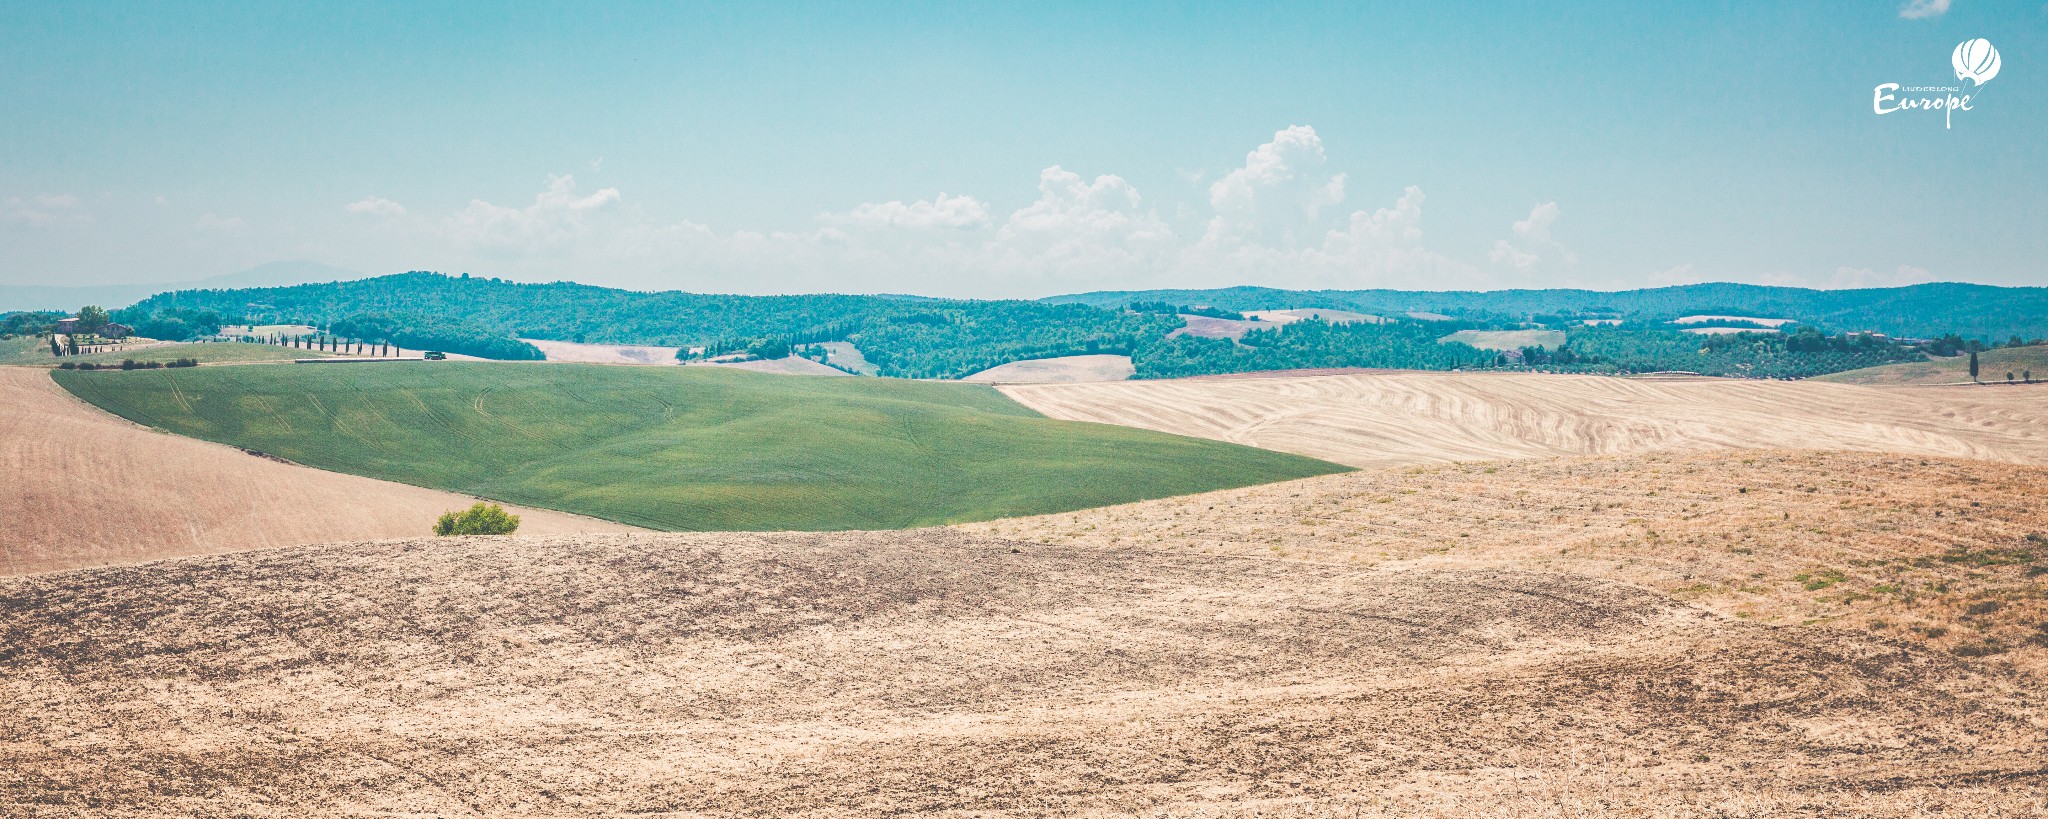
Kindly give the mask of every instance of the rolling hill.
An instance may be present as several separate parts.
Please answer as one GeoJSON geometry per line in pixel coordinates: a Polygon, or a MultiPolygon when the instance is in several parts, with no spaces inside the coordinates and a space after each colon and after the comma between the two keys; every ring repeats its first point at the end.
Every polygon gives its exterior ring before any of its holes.
{"type": "Polygon", "coordinates": [[[2039,579],[2048,574],[2048,518],[2038,501],[2048,490],[2048,467],[1877,452],[1747,449],[1445,464],[1354,472],[1295,482],[1052,515],[963,525],[964,531],[1066,547],[1162,549],[1232,558],[1278,558],[1325,565],[1378,566],[1392,570],[1536,570],[1602,578],[1650,588],[1739,620],[1786,626],[1821,625],[1879,634],[1957,656],[1988,656],[2048,675],[2048,599],[2039,579]]]}
{"type": "MultiPolygon", "coordinates": [[[[1853,370],[1813,377],[1814,381],[1869,385],[1921,385],[1969,383],[1968,358],[1966,354],[1950,357],[1937,357],[1921,362],[1911,362],[1853,370]]],[[[1980,353],[1980,380],[1986,383],[2003,383],[2008,372],[2017,376],[2030,371],[2034,380],[2048,380],[2048,346],[2031,346],[1994,349],[1980,353]]]]}
{"type": "MultiPolygon", "coordinates": [[[[2015,816],[2037,807],[2044,726],[2037,679],[2000,663],[1932,649],[1917,613],[1884,630],[1766,625],[1718,615],[1642,586],[1573,571],[1637,559],[1674,580],[1700,562],[1703,585],[1722,595],[1724,546],[1801,549],[1754,564],[1778,572],[1811,570],[1807,557],[1892,558],[1841,530],[1847,553],[1800,545],[1834,501],[1805,492],[1808,481],[1836,482],[1864,462],[1772,460],[1754,469],[1723,463],[1593,462],[1496,486],[1472,475],[1345,475],[1091,512],[1011,538],[953,531],[448,538],[323,545],[0,580],[0,814],[312,816],[1056,816],[1353,817],[1928,816],[2015,816]],[[1580,534],[1547,507],[1609,505],[1621,488],[1650,497],[1659,543],[1622,509],[1594,515],[1580,534]],[[1435,511],[1478,533],[1470,548],[1449,531],[1399,542],[1429,525],[1435,511]],[[1368,500],[1380,492],[1417,500],[1414,519],[1368,500]],[[1700,517],[1687,504],[1723,510],[1739,496],[1740,517],[1700,517]],[[1574,555],[1544,548],[1559,533],[1574,555]]],[[[2011,548],[1999,525],[2023,524],[2041,470],[1943,462],[1932,473],[1903,464],[1885,475],[1937,492],[1954,478],[1982,478],[1982,516],[1953,542],[2011,548]]],[[[1972,573],[1923,539],[1899,558],[1934,557],[1905,581],[1932,608],[1957,604],[1927,587],[1972,573]]],[[[1725,578],[1830,599],[1884,580],[1883,568],[1833,563],[1851,577],[1838,588],[1809,591],[1791,576],[1725,578]]],[[[1854,493],[1844,524],[1891,522],[1886,484],[1854,493]]],[[[1972,508],[1915,491],[1910,533],[1941,532],[1933,513],[1972,508]]],[[[1999,564],[1958,592],[2016,585],[2025,567],[1999,564]]]]}
{"type": "Polygon", "coordinates": [[[1005,393],[1051,417],[1114,423],[1294,452],[1361,467],[1399,466],[1450,461],[1612,454],[1671,449],[1804,448],[1891,452],[2048,464],[2048,388],[1883,390],[1843,384],[1715,379],[1672,380],[1513,373],[1404,373],[1275,378],[1221,378],[1172,381],[1004,386],[1005,393]]]}
{"type": "Polygon", "coordinates": [[[119,313],[127,323],[175,328],[182,322],[311,322],[348,338],[499,359],[532,359],[541,354],[526,341],[682,348],[684,357],[742,351],[779,359],[792,346],[832,343],[855,346],[876,373],[891,377],[958,378],[1012,362],[1086,355],[1131,355],[1138,379],[1245,371],[1349,366],[1433,369],[1496,365],[1495,355],[1444,349],[1406,336],[1439,337],[1462,330],[1515,331],[1532,322],[1573,332],[1569,360],[1542,362],[1545,368],[1636,372],[1682,370],[1737,376],[1796,377],[1889,363],[1917,355],[1912,349],[1841,349],[1842,344],[1746,342],[1705,355],[1697,337],[1674,331],[1662,322],[1695,315],[1783,315],[1833,331],[1878,330],[1900,337],[1928,338],[1955,333],[1990,340],[2048,336],[2048,289],[1945,284],[1874,290],[1821,291],[1718,284],[1617,292],[1561,290],[1487,292],[1214,290],[1089,293],[1031,301],[993,301],[830,294],[751,296],[629,291],[563,282],[542,284],[415,272],[364,280],[272,288],[190,290],[159,294],[119,313]],[[1254,323],[1173,314],[1207,301],[1275,319],[1254,323]],[[1410,326],[1417,315],[1450,318],[1435,330],[1410,326]],[[1582,319],[1620,320],[1627,326],[1585,327],[1582,319]],[[1375,316],[1397,317],[1385,327],[1352,323],[1375,316]],[[1286,332],[1249,336],[1249,330],[1286,324],[1286,332]]]}
{"type": "MultiPolygon", "coordinates": [[[[108,414],[76,399],[52,382],[48,369],[0,366],[0,461],[8,480],[0,496],[0,575],[35,573],[285,545],[421,535],[428,532],[436,515],[474,503],[469,496],[313,469],[190,438],[153,431],[108,414]]],[[[631,531],[633,527],[546,510],[514,508],[524,533],[548,534],[631,531]]]]}
{"type": "Polygon", "coordinates": [[[793,378],[720,368],[425,362],[325,366],[287,365],[120,372],[56,372],[57,382],[92,404],[145,425],[272,454],[320,468],[670,530],[896,528],[1065,510],[1329,473],[1343,468],[1304,457],[1146,431],[1046,419],[984,386],[857,378],[793,378]]]}
{"type": "Polygon", "coordinates": [[[1103,291],[1050,297],[1048,303],[1108,306],[1140,301],[1203,304],[1237,312],[1293,308],[1326,308],[1390,316],[1421,311],[1455,316],[1485,314],[1508,316],[1592,314],[1662,322],[1690,315],[1780,316],[1836,330],[1873,330],[1900,337],[1928,338],[1950,333],[1988,340],[2002,340],[2015,333],[2030,338],[2048,337],[2048,287],[2003,287],[1962,283],[1934,283],[1892,288],[1825,290],[1727,283],[1706,283],[1622,291],[1565,289],[1477,291],[1330,290],[1298,291],[1256,287],[1192,290],[1103,291]]]}

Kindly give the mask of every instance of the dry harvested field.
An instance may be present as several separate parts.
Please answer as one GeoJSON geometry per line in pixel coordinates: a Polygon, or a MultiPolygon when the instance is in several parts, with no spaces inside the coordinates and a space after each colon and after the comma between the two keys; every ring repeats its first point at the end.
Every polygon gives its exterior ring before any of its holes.
{"type": "Polygon", "coordinates": [[[1247,317],[1274,324],[1283,325],[1310,318],[1317,318],[1333,324],[1358,323],[1380,324],[1388,321],[1380,316],[1340,310],[1311,308],[1307,309],[1252,311],[1244,313],[1247,317]]]}
{"type": "Polygon", "coordinates": [[[639,535],[404,540],[263,551],[0,580],[0,814],[12,816],[583,816],[633,814],[680,816],[1526,816],[2039,815],[2043,803],[2041,702],[2022,673],[1861,632],[1770,627],[1723,618],[1635,585],[1522,569],[1399,568],[1203,553],[1169,544],[1054,545],[923,530],[819,535],[639,535]]]}
{"type": "Polygon", "coordinates": [[[1024,360],[1001,365],[964,377],[964,381],[979,383],[1018,383],[1023,384],[1109,382],[1129,379],[1135,372],[1131,357],[1121,355],[1079,355],[1042,359],[1024,360]]]}
{"type": "Polygon", "coordinates": [[[1438,341],[1447,343],[1460,342],[1480,349],[1495,350],[1516,350],[1528,347],[1542,347],[1552,349],[1565,345],[1566,335],[1563,331],[1549,330],[1507,330],[1503,331],[1471,330],[1461,330],[1443,337],[1438,341]]]}
{"type": "Polygon", "coordinates": [[[1185,314],[1179,316],[1184,322],[1184,326],[1169,333],[1168,337],[1187,336],[1238,339],[1251,329],[1268,329],[1282,325],[1276,323],[1235,320],[1185,314]]]}
{"type": "MultiPolygon", "coordinates": [[[[1958,355],[1951,357],[1936,357],[1926,361],[1900,363],[1824,375],[1813,379],[1819,381],[1882,386],[1921,385],[1966,385],[1972,383],[1968,370],[1968,355],[1958,355]]],[[[2006,387],[2006,374],[2011,373],[2017,378],[2030,378],[2034,381],[2048,380],[2048,346],[2029,346],[1989,350],[1980,354],[1980,383],[2006,387]]],[[[2020,388],[2030,387],[2023,383],[2020,388]]]]}
{"type": "Polygon", "coordinates": [[[849,342],[839,341],[837,342],[825,342],[820,345],[827,351],[829,361],[833,364],[851,369],[862,375],[878,375],[878,369],[867,360],[857,346],[849,342]]]}
{"type": "Polygon", "coordinates": [[[591,344],[533,339],[520,339],[542,350],[549,361],[564,362],[647,365],[678,365],[676,354],[680,348],[638,345],[591,344]]]}
{"type": "Polygon", "coordinates": [[[778,359],[743,361],[720,361],[692,362],[687,366],[703,366],[724,367],[765,373],[785,375],[838,376],[849,376],[853,374],[811,360],[795,356],[790,356],[778,359]]]}
{"type": "Polygon", "coordinates": [[[1742,316],[1714,315],[1692,315],[1673,319],[1674,324],[1707,324],[1727,322],[1743,322],[1756,324],[1768,327],[1776,327],[1792,322],[1792,319],[1742,316]]]}
{"type": "Polygon", "coordinates": [[[1393,570],[1507,570],[1569,573],[1647,587],[1733,618],[1777,626],[1827,625],[1883,636],[1941,652],[1987,656],[2048,678],[2048,468],[1877,453],[1753,450],[1492,462],[1365,471],[1062,514],[965,525],[969,532],[1062,545],[1269,558],[1393,570]]]}
{"type": "Polygon", "coordinates": [[[1934,388],[1876,388],[1842,384],[1705,379],[1634,379],[1592,376],[1482,373],[1403,373],[1243,379],[1196,379],[1099,384],[1003,386],[1009,396],[1053,418],[1121,424],[1298,453],[1355,466],[1376,467],[1453,461],[1735,448],[1803,448],[1872,451],[2048,464],[2048,387],[1969,390],[1934,388]]]}
{"type": "MultiPolygon", "coordinates": [[[[6,480],[0,506],[0,575],[42,572],[270,546],[411,535],[427,531],[441,512],[470,505],[475,500],[449,493],[313,469],[253,456],[237,449],[149,430],[81,402],[54,384],[46,368],[0,367],[0,473],[6,480]]],[[[549,511],[519,508],[523,530],[538,533],[637,531],[632,527],[549,511]]]]}

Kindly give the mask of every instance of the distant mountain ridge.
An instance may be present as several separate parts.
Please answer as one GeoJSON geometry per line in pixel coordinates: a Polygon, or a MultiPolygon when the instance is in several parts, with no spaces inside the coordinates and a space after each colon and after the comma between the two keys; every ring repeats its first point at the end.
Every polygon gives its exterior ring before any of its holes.
{"type": "Polygon", "coordinates": [[[198,280],[182,282],[78,286],[34,285],[0,285],[0,312],[27,310],[49,310],[74,311],[83,305],[94,304],[111,308],[131,304],[156,294],[185,290],[207,290],[276,287],[323,282],[346,281],[366,278],[369,274],[302,260],[274,262],[238,272],[198,280]]]}
{"type": "Polygon", "coordinates": [[[1532,315],[1603,314],[1621,318],[1662,321],[1688,315],[1711,314],[1793,319],[1838,331],[1873,330],[1895,336],[1922,338],[1950,333],[1996,341],[2015,334],[2031,338],[2048,337],[2048,287],[2006,287],[1961,283],[1933,283],[1891,288],[1825,290],[1730,283],[1708,283],[1632,290],[1526,289],[1493,291],[1291,290],[1258,287],[1100,291],[1049,297],[1041,301],[1111,307],[1144,300],[1207,305],[1235,311],[1323,308],[1396,316],[1413,311],[1472,317],[1515,317],[1532,315]]]}

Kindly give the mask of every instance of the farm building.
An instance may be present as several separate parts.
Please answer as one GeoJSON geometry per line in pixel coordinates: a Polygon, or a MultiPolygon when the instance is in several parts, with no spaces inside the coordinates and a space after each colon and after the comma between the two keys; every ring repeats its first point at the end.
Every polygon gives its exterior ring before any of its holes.
{"type": "Polygon", "coordinates": [[[98,335],[105,338],[116,339],[125,338],[133,333],[133,328],[119,323],[108,323],[99,330],[98,335]]]}
{"type": "Polygon", "coordinates": [[[78,320],[76,317],[67,317],[57,321],[54,326],[54,332],[58,334],[71,334],[75,332],[78,320]]]}

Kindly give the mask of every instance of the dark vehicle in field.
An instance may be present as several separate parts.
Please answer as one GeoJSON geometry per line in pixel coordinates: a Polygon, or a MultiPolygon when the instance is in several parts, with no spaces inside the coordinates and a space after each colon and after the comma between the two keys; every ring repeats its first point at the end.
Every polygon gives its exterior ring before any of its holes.
{"type": "Polygon", "coordinates": [[[423,359],[432,361],[445,360],[447,357],[446,353],[439,351],[425,351],[423,354],[423,359]]]}

